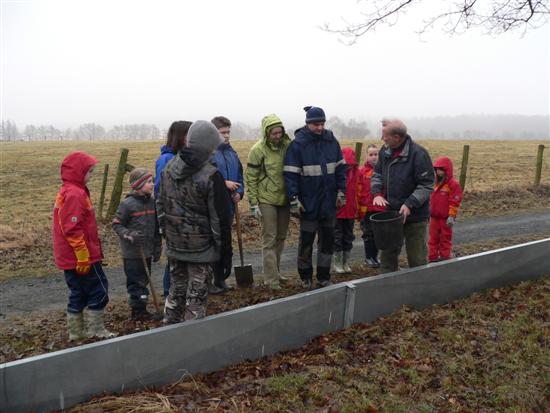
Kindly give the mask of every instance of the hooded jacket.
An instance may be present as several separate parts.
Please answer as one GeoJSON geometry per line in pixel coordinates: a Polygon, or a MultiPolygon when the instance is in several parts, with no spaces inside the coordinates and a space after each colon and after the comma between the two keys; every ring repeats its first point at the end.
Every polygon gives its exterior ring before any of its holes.
{"type": "Polygon", "coordinates": [[[285,133],[281,120],[275,115],[268,115],[262,119],[262,125],[263,137],[258,140],[252,147],[249,153],[247,167],[245,174],[245,179],[250,205],[256,205],[262,203],[279,206],[287,205],[287,199],[283,173],[283,167],[284,159],[290,140],[289,136],[285,133]],[[268,137],[270,131],[275,127],[279,127],[283,128],[283,135],[278,144],[274,144],[268,137]]]}
{"type": "MultiPolygon", "coordinates": [[[[242,199],[244,195],[244,191],[243,168],[236,152],[229,143],[221,143],[214,153],[213,159],[218,170],[225,180],[233,181],[239,183],[240,185],[236,192],[239,193],[242,199]]],[[[231,214],[233,214],[234,208],[233,201],[229,200],[229,210],[231,214]]],[[[230,196],[230,191],[226,189],[226,190],[230,196]]]]}
{"type": "Polygon", "coordinates": [[[362,219],[366,213],[382,212],[386,208],[373,205],[373,195],[371,191],[371,179],[374,172],[374,167],[370,163],[366,162],[359,170],[358,174],[357,191],[359,214],[359,218],[362,219]]]}
{"type": "Polygon", "coordinates": [[[142,249],[146,258],[160,256],[161,246],[161,241],[156,214],[154,197],[142,195],[132,191],[126,196],[124,201],[120,203],[112,222],[112,227],[119,237],[122,254],[124,259],[141,259],[141,253],[140,249],[142,249]],[[144,239],[143,245],[136,245],[132,243],[124,237],[134,231],[140,231],[144,239]]]}
{"type": "Polygon", "coordinates": [[[160,187],[160,195],[156,202],[159,222],[161,230],[166,239],[167,257],[183,261],[203,263],[218,261],[220,257],[220,252],[231,253],[231,251],[221,251],[221,247],[231,250],[231,237],[229,224],[228,199],[225,184],[222,176],[209,161],[210,154],[205,151],[194,148],[184,148],[167,166],[163,171],[160,187]]]}
{"type": "Polygon", "coordinates": [[[157,160],[155,166],[155,170],[154,189],[155,199],[158,195],[158,193],[160,186],[161,173],[164,169],[170,160],[174,158],[175,154],[172,148],[165,145],[162,145],[160,149],[161,154],[157,160]]]}
{"type": "Polygon", "coordinates": [[[375,167],[374,173],[371,179],[371,191],[374,196],[382,194],[389,203],[388,210],[398,211],[404,203],[411,211],[406,222],[417,222],[429,220],[429,200],[434,186],[434,172],[431,159],[426,149],[414,142],[408,134],[402,146],[396,155],[393,150],[385,145],[381,149],[379,153],[379,159],[375,167]]]}
{"type": "Polygon", "coordinates": [[[440,182],[436,182],[435,188],[430,198],[430,217],[445,219],[450,216],[456,218],[462,199],[462,191],[460,185],[453,176],[453,165],[451,159],[447,157],[438,157],[432,166],[435,168],[442,168],[445,172],[445,178],[440,182]]]}
{"type": "Polygon", "coordinates": [[[339,144],[331,131],[325,129],[320,135],[312,133],[306,125],[295,132],[295,138],[288,147],[284,163],[284,176],[287,195],[290,200],[297,196],[306,210],[300,214],[302,219],[312,221],[330,219],[334,219],[336,215],[336,197],[338,191],[346,192],[346,168],[341,149],[339,144]]]}
{"type": "Polygon", "coordinates": [[[84,182],[85,177],[90,168],[98,163],[95,158],[83,152],[73,152],[64,159],[61,165],[61,178],[63,183],[56,197],[53,211],[52,228],[53,246],[55,263],[58,268],[65,270],[75,269],[77,261],[75,252],[87,252],[89,257],[88,261],[91,265],[102,260],[103,256],[97,228],[95,212],[90,199],[90,193],[84,182]]]}
{"type": "Polygon", "coordinates": [[[358,167],[355,152],[352,148],[346,147],[342,149],[343,157],[346,164],[346,204],[342,207],[338,209],[336,217],[340,219],[356,219],[358,210],[357,205],[357,183],[359,175],[358,172],[358,167]]]}

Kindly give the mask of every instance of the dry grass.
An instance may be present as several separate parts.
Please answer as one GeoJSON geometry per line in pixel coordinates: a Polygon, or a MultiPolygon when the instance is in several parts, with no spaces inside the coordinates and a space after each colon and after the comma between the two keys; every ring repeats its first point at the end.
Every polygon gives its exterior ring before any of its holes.
{"type": "MultiPolygon", "coordinates": [[[[60,184],[59,169],[61,161],[70,151],[83,150],[97,157],[100,161],[90,185],[94,205],[98,206],[104,164],[108,163],[110,167],[105,210],[108,204],[121,147],[130,149],[129,162],[135,166],[144,166],[153,169],[155,161],[159,154],[160,141],[98,142],[70,142],[31,142],[1,143],[0,154],[0,248],[3,256],[0,266],[0,280],[16,275],[44,275],[56,271],[52,261],[50,231],[53,202],[60,184]]],[[[470,144],[470,158],[467,191],[475,195],[476,205],[468,205],[467,197],[464,204],[465,216],[470,209],[474,215],[486,215],[548,206],[549,195],[547,190],[540,199],[527,189],[533,180],[537,147],[540,141],[420,141],[430,152],[433,158],[442,155],[450,156],[455,164],[455,175],[459,172],[462,148],[465,143],[470,144]],[[514,188],[507,194],[517,200],[517,192],[523,190],[529,198],[520,200],[516,203],[507,203],[507,198],[501,195],[507,188],[514,188]],[[486,194],[490,195],[491,202],[500,202],[503,208],[495,208],[492,204],[486,205],[479,202],[486,194]]],[[[119,265],[117,240],[107,225],[102,230],[106,259],[111,265],[119,265]]],[[[233,141],[234,145],[244,165],[253,141],[233,141]]],[[[546,154],[541,182],[550,184],[550,155],[546,154]]],[[[257,228],[251,226],[250,241],[257,237],[257,228]]],[[[249,209],[245,201],[242,205],[243,212],[249,209]]],[[[353,142],[344,142],[344,145],[353,145],[353,142]]]]}

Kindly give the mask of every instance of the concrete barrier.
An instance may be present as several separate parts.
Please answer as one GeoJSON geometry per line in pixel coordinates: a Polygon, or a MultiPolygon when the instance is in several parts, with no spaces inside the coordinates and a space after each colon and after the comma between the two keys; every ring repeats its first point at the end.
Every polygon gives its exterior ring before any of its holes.
{"type": "Polygon", "coordinates": [[[497,287],[550,274],[550,239],[547,239],[408,270],[349,282],[213,316],[200,320],[160,328],[0,365],[0,412],[47,411],[66,408],[103,392],[117,392],[173,382],[188,374],[218,370],[227,365],[299,347],[315,336],[349,326],[355,322],[371,321],[382,315],[389,314],[403,305],[423,307],[452,300],[486,288],[497,287]]]}

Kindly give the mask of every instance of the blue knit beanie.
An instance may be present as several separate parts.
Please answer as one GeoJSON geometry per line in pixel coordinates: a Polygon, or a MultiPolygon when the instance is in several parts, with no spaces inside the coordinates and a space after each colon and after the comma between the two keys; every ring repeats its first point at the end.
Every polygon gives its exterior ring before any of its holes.
{"type": "Polygon", "coordinates": [[[306,124],[310,123],[325,122],[326,120],[325,114],[322,108],[313,106],[307,106],[303,108],[306,113],[306,121],[305,119],[306,124]]]}

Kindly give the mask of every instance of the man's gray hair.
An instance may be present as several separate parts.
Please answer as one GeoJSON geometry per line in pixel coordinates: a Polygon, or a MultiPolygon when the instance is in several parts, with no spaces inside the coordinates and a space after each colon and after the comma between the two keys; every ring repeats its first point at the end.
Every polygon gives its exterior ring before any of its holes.
{"type": "Polygon", "coordinates": [[[393,135],[397,135],[403,138],[407,137],[407,128],[403,121],[399,119],[393,118],[395,119],[383,118],[381,121],[383,127],[386,127],[389,134],[393,135]]]}

